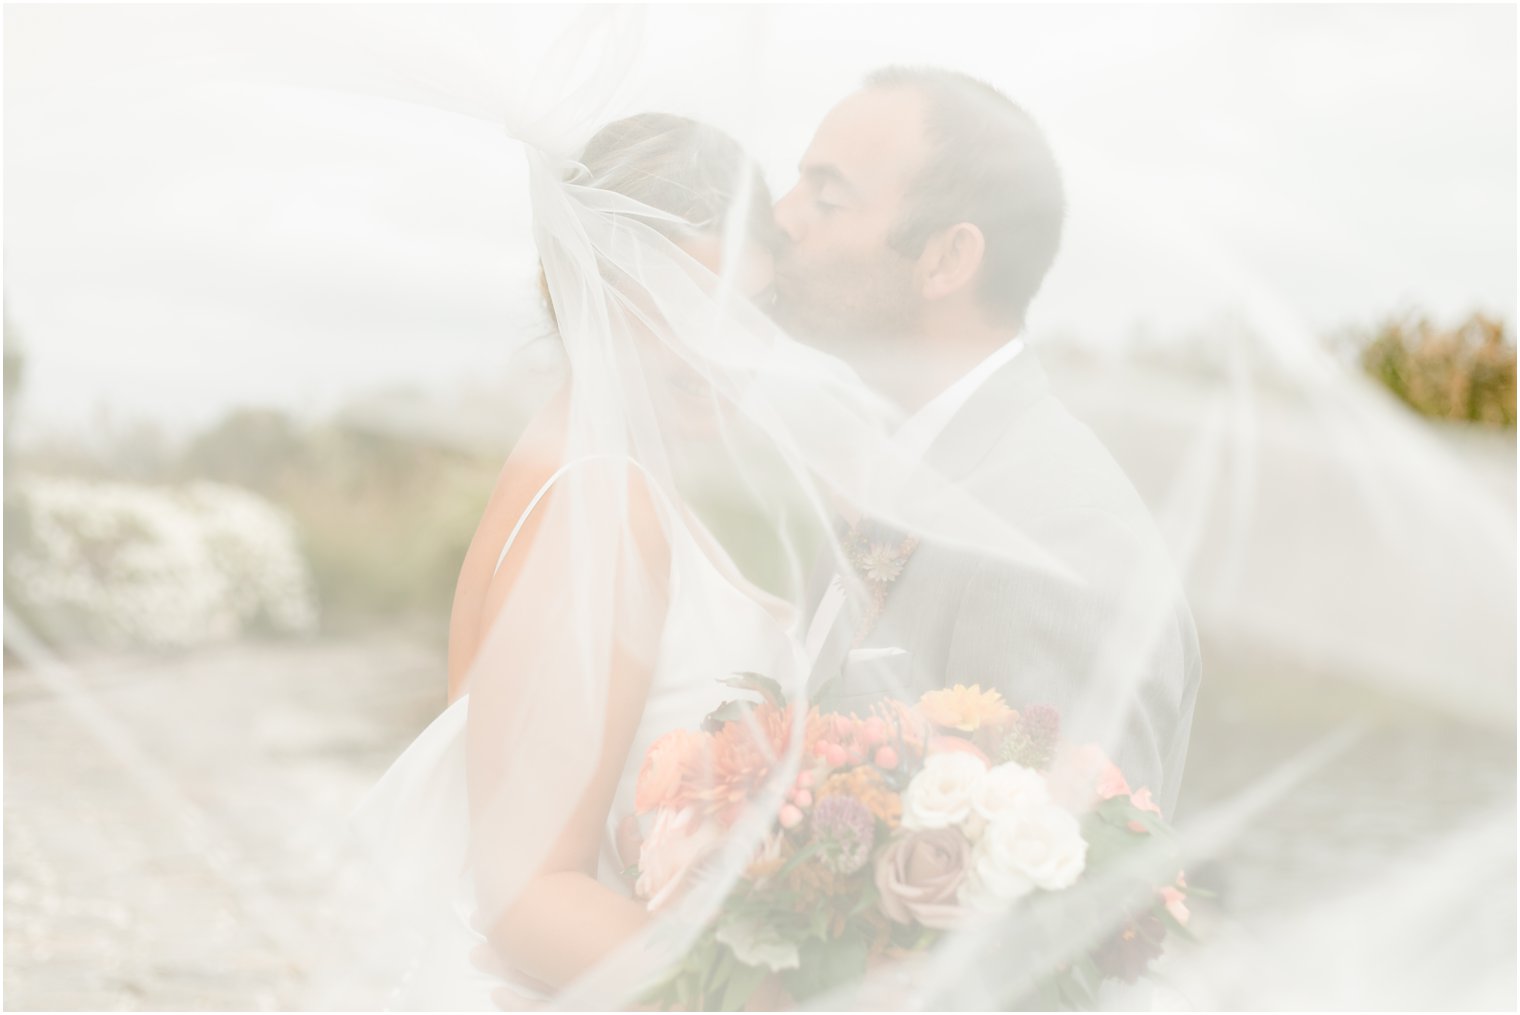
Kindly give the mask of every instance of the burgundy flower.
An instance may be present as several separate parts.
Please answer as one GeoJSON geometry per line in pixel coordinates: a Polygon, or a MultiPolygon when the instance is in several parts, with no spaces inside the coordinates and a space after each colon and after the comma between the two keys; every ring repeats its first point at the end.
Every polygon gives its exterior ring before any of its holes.
{"type": "Polygon", "coordinates": [[[1048,705],[1036,705],[1026,706],[1003,742],[999,757],[1000,762],[1012,761],[1029,768],[1044,771],[1049,767],[1060,739],[1060,716],[1058,710],[1048,705]]]}
{"type": "Polygon", "coordinates": [[[1150,962],[1162,954],[1162,942],[1165,936],[1165,927],[1155,912],[1145,911],[1127,921],[1120,929],[1095,950],[1093,958],[1102,973],[1132,985],[1146,970],[1150,962]]]}

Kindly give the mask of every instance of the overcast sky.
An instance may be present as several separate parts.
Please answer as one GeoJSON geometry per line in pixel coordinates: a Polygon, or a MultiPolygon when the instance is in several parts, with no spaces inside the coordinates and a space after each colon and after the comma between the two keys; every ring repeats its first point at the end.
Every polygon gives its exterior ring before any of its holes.
{"type": "MultiPolygon", "coordinates": [[[[502,133],[436,109],[291,86],[290,77],[326,73],[341,83],[358,64],[449,76],[447,28],[509,69],[545,47],[566,15],[525,8],[35,6],[5,8],[5,297],[29,358],[24,407],[28,423],[88,424],[100,405],[182,426],[201,422],[236,404],[270,404],[318,412],[375,385],[491,377],[524,338],[523,309],[533,297],[519,155],[502,133]]],[[[1516,31],[1514,7],[773,7],[656,8],[645,20],[626,100],[707,117],[735,131],[759,157],[780,194],[819,117],[871,67],[888,62],[930,62],[971,71],[1003,88],[1043,123],[1067,173],[1071,212],[1064,252],[1031,318],[1031,335],[1119,344],[1135,333],[1203,336],[1223,312],[1265,306],[1311,335],[1412,307],[1449,319],[1478,308],[1516,318],[1516,31]]]]}

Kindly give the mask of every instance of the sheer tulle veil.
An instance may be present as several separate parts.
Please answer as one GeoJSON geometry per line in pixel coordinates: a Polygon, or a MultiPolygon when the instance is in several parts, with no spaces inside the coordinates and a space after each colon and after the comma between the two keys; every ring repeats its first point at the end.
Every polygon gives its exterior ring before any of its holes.
{"type": "MultiPolygon", "coordinates": [[[[667,625],[659,607],[670,600],[668,547],[692,538],[693,509],[720,493],[748,539],[759,539],[786,598],[800,604],[816,558],[833,556],[842,574],[853,575],[837,521],[844,511],[1064,581],[1083,581],[1054,553],[890,437],[901,413],[862,383],[843,362],[780,331],[727,271],[714,276],[677,245],[682,232],[718,227],[729,265],[741,263],[753,209],[736,200],[723,223],[693,223],[619,193],[574,156],[629,88],[626,54],[638,51],[637,17],[620,11],[573,22],[540,60],[515,65],[525,78],[459,109],[486,118],[526,160],[534,236],[567,376],[562,448],[553,469],[553,487],[528,524],[514,526],[500,555],[516,574],[467,673],[469,800],[445,822],[420,824],[417,813],[436,813],[440,801],[383,795],[359,813],[396,877],[430,900],[453,898],[461,871],[475,897],[477,927],[493,927],[544,861],[590,782],[617,675],[630,659],[648,665],[677,638],[682,652],[699,651],[702,627],[667,625]],[[586,76],[564,80],[565,68],[587,68],[586,76]]],[[[807,712],[809,667],[796,634],[796,652],[767,673],[793,702],[785,745],[700,880],[650,926],[555,999],[567,1008],[625,1005],[677,959],[759,849],[797,774],[807,712]]],[[[1112,658],[1142,659],[1155,626],[1168,618],[1169,561],[1141,561],[1134,600],[1112,632],[1112,658]]],[[[945,953],[941,988],[964,991],[965,977],[951,968],[990,968],[970,950],[945,953]]],[[[1126,681],[1141,678],[1115,665],[1104,711],[1116,728],[1125,713],[1126,681]]],[[[740,196],[762,193],[741,177],[714,184],[740,196]]],[[[620,175],[615,161],[598,167],[605,178],[620,175]]],[[[1013,984],[986,984],[986,990],[1007,995],[1013,984]]],[[[853,577],[855,595],[867,597],[862,578],[853,577]]]]}
{"type": "MultiPolygon", "coordinates": [[[[839,515],[862,516],[1066,583],[1085,581],[1051,551],[891,438],[903,415],[837,359],[782,332],[728,273],[711,274],[676,242],[692,224],[617,192],[575,160],[581,143],[617,115],[690,99],[684,88],[652,87],[636,65],[649,40],[635,11],[579,15],[544,50],[510,62],[493,53],[428,60],[425,88],[389,60],[367,65],[394,89],[404,80],[413,100],[468,114],[526,161],[533,231],[569,379],[556,493],[521,555],[518,575],[468,673],[470,793],[442,834],[399,835],[415,818],[395,815],[386,835],[389,869],[443,872],[412,898],[450,896],[462,861],[481,927],[510,906],[586,786],[619,659],[659,653],[657,604],[669,600],[660,548],[683,538],[718,491],[728,515],[744,519],[734,556],[764,564],[781,596],[802,605],[820,558],[852,576],[839,515]]],[[[1116,742],[1150,646],[1165,626],[1178,572],[1214,593],[1194,608],[1222,625],[1280,637],[1290,632],[1325,655],[1374,640],[1353,616],[1334,622],[1269,593],[1273,579],[1243,563],[1253,539],[1274,522],[1257,507],[1285,482],[1251,392],[1290,376],[1347,468],[1338,500],[1352,530],[1387,547],[1412,530],[1442,542],[1424,559],[1449,574],[1493,576],[1457,617],[1449,605],[1405,606],[1407,649],[1388,665],[1416,672],[1431,652],[1430,625],[1503,625],[1513,605],[1513,539],[1502,510],[1407,425],[1343,376],[1255,284],[1237,279],[1249,318],[1241,345],[1222,338],[1232,380],[1208,426],[1187,434],[1169,489],[1151,499],[1172,557],[1136,561],[1129,596],[1094,635],[1109,666],[1095,705],[1097,739],[1116,742]],[[1498,547],[1509,579],[1484,564],[1498,547]]],[[[787,744],[700,881],[652,924],[550,1002],[568,1008],[625,1005],[682,954],[758,850],[797,771],[808,695],[808,660],[800,650],[770,673],[795,704],[787,744]]],[[[1114,929],[1101,918],[1052,938],[1038,907],[959,933],[917,969],[910,987],[888,969],[809,1002],[826,1007],[988,1007],[1021,992],[1114,929]]],[[[1252,823],[1358,738],[1348,727],[1289,755],[1226,805],[1184,816],[1183,847],[1195,864],[1251,834],[1252,823]]],[[[1198,951],[1192,988],[1261,975],[1238,939],[1224,933],[1198,951]]],[[[1123,913],[1136,880],[1117,875],[1075,889],[1060,905],[1093,913],[1123,913]]],[[[737,200],[719,229],[729,266],[740,262],[754,210],[737,200]]],[[[1144,428],[1164,415],[1165,393],[1128,385],[1129,421],[1144,428]]],[[[1504,814],[1493,825],[1453,830],[1480,857],[1503,840],[1504,814]]],[[[755,195],[749,162],[723,183],[730,194],[755,195]]],[[[1472,668],[1503,669],[1504,648],[1472,668]]],[[[1430,916],[1452,907],[1408,899],[1430,916]]],[[[1460,712],[1471,704],[1446,697],[1435,704],[1460,712]]],[[[864,600],[870,594],[856,577],[850,591],[864,600]]],[[[1324,915],[1355,911],[1327,901],[1324,915]]],[[[1364,970],[1386,964],[1359,953],[1364,970]]],[[[1482,888],[1479,874],[1456,897],[1482,888]]],[[[424,52],[412,37],[403,51],[424,52]]]]}
{"type": "MultiPolygon", "coordinates": [[[[850,533],[859,520],[1028,577],[1062,601],[1091,593],[1091,573],[1043,528],[1024,526],[897,433],[907,414],[834,349],[788,334],[743,266],[770,248],[761,163],[683,141],[673,177],[702,166],[715,199],[694,192],[681,212],[627,182],[651,163],[637,140],[588,158],[586,144],[611,122],[661,112],[754,149],[800,133],[767,122],[743,52],[666,60],[719,15],[687,11],[693,34],[672,40],[658,30],[676,14],[618,6],[579,10],[348,8],[305,21],[293,10],[279,54],[245,52],[231,35],[217,41],[215,97],[295,109],[308,100],[350,109],[357,133],[442,147],[477,184],[485,163],[528,217],[492,219],[531,232],[536,264],[492,281],[531,300],[539,270],[552,324],[539,315],[503,343],[523,344],[535,327],[558,364],[539,421],[550,435],[530,460],[538,495],[480,551],[506,572],[463,678],[454,739],[423,743],[435,763],[389,775],[357,803],[343,848],[363,857],[336,874],[334,899],[366,898],[379,909],[363,968],[333,968],[321,988],[327,1004],[437,1005],[450,997],[422,986],[468,975],[470,953],[518,906],[597,779],[606,729],[672,652],[724,658],[728,628],[670,612],[692,547],[744,597],[766,608],[788,603],[762,674],[791,702],[780,728],[753,731],[765,774],[734,797],[729,830],[681,893],[587,972],[535,1003],[574,1011],[630,1007],[686,952],[766,842],[801,768],[816,679],[806,633],[820,574],[836,573],[846,602],[871,602],[850,533]],[[413,779],[417,772],[462,772],[462,779],[413,779]]],[[[1120,756],[1159,643],[1174,635],[1183,587],[1201,629],[1229,634],[1238,646],[1295,644],[1301,661],[1384,682],[1421,709],[1514,734],[1514,503],[1481,484],[1415,422],[1322,350],[1264,286],[1218,259],[1200,284],[1237,293],[1243,313],[1211,343],[1220,379],[1185,412],[1182,390],[1125,366],[1087,372],[1068,400],[1085,427],[1056,433],[1023,462],[1058,471],[1082,457],[1094,432],[1122,461],[1156,464],[1140,490],[1154,520],[1121,585],[1104,591],[1105,622],[1090,632],[1094,677],[1073,728],[1120,756]]],[[[1239,914],[1202,927],[1164,1001],[1200,1008],[1359,998],[1355,984],[1386,980],[1421,998],[1495,997],[1492,973],[1439,948],[1430,928],[1471,927],[1455,941],[1474,954],[1508,931],[1483,900],[1513,886],[1513,800],[1478,806],[1418,855],[1378,856],[1360,840],[1346,847],[1361,870],[1342,890],[1279,909],[1249,932],[1239,914]],[[1336,969],[1284,985],[1333,944],[1336,969]]],[[[906,978],[890,964],[807,1000],[810,1008],[998,1008],[1110,935],[1141,884],[1176,858],[1160,839],[1102,878],[953,933],[906,978]],[[1089,918],[1053,923],[1053,907],[1089,918]]],[[[1244,786],[1180,812],[1173,788],[1155,787],[1190,871],[1248,842],[1266,815],[1364,737],[1377,717],[1283,744],[1244,786]]],[[[1129,215],[1124,180],[1083,190],[1087,214],[1129,215]]],[[[1377,816],[1335,797],[1312,837],[1377,816]]],[[[1061,342],[1028,335],[1061,389],[1061,342]]],[[[1131,519],[1132,506],[1096,493],[1084,512],[1131,519]]],[[[718,697],[754,698],[761,683],[721,690],[737,673],[711,673],[718,697]]],[[[722,17],[731,42],[760,14],[749,7],[722,17]]],[[[727,762],[705,761],[716,785],[727,762]]]]}

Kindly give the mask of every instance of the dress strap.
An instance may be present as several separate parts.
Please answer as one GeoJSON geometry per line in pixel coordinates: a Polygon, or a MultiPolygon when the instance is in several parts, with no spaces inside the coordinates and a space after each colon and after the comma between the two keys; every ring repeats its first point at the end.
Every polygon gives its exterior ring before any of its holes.
{"type": "Polygon", "coordinates": [[[501,551],[492,573],[494,577],[500,568],[523,526],[530,515],[556,481],[569,470],[583,463],[600,459],[614,459],[621,458],[642,471],[650,477],[652,487],[657,493],[659,499],[668,510],[670,506],[664,492],[654,480],[653,476],[645,466],[629,456],[602,453],[583,456],[572,460],[560,466],[539,489],[519,517],[501,551]]]}

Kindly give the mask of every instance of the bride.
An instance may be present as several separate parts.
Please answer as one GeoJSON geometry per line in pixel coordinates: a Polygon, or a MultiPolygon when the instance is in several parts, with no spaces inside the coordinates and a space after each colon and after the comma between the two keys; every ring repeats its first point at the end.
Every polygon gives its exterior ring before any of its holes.
{"type": "MultiPolygon", "coordinates": [[[[748,579],[693,506],[694,498],[758,488],[745,538],[771,536],[776,473],[759,476],[776,434],[814,425],[815,418],[775,419],[799,403],[782,392],[843,377],[827,359],[776,334],[758,308],[771,294],[773,224],[769,194],[737,142],[714,127],[673,115],[646,112],[607,124],[564,166],[531,151],[533,203],[544,290],[568,368],[565,382],[527,427],[503,467],[460,570],[449,629],[448,706],[390,768],[355,812],[356,824],[399,881],[456,898],[454,931],[467,927],[472,941],[431,942],[452,966],[432,970],[436,985],[424,988],[415,976],[406,1000],[438,1004],[445,983],[450,1007],[514,1006],[561,990],[649,928],[652,907],[669,906],[688,886],[647,868],[634,877],[642,834],[634,814],[635,781],[653,740],[674,729],[692,729],[734,692],[720,681],[735,673],[760,672],[800,691],[807,672],[788,603],[748,579]],[[457,967],[467,949],[479,976],[457,967]]],[[[865,399],[835,425],[875,426],[882,408],[865,399]]]]}
{"type": "MultiPolygon", "coordinates": [[[[612,582],[633,588],[613,612],[616,622],[600,743],[579,743],[575,748],[597,758],[590,780],[549,852],[486,933],[501,958],[533,979],[557,988],[585,970],[648,920],[646,908],[630,898],[630,884],[620,871],[638,860],[630,852],[634,778],[644,753],[657,736],[677,727],[694,727],[721,699],[717,675],[749,669],[771,670],[784,661],[790,605],[750,584],[687,507],[671,500],[638,469],[638,460],[566,455],[573,382],[560,391],[530,426],[507,461],[461,569],[451,618],[449,696],[465,710],[485,633],[519,584],[545,530],[572,508],[557,487],[591,473],[582,486],[626,495],[626,531],[610,539],[603,567],[612,582]]],[[[741,199],[730,187],[742,170],[744,157],[734,141],[712,127],[674,116],[649,113],[616,121],[594,135],[579,159],[588,186],[633,199],[673,216],[650,227],[715,277],[723,274],[723,222],[741,199]]],[[[769,288],[772,258],[762,242],[771,231],[769,196],[757,179],[748,200],[749,217],[735,277],[749,298],[769,288]]],[[[681,361],[663,352],[647,331],[637,337],[655,372],[655,396],[675,400],[689,424],[700,415],[681,361]]],[[[553,591],[511,627],[532,638],[552,612],[553,591]]]]}

